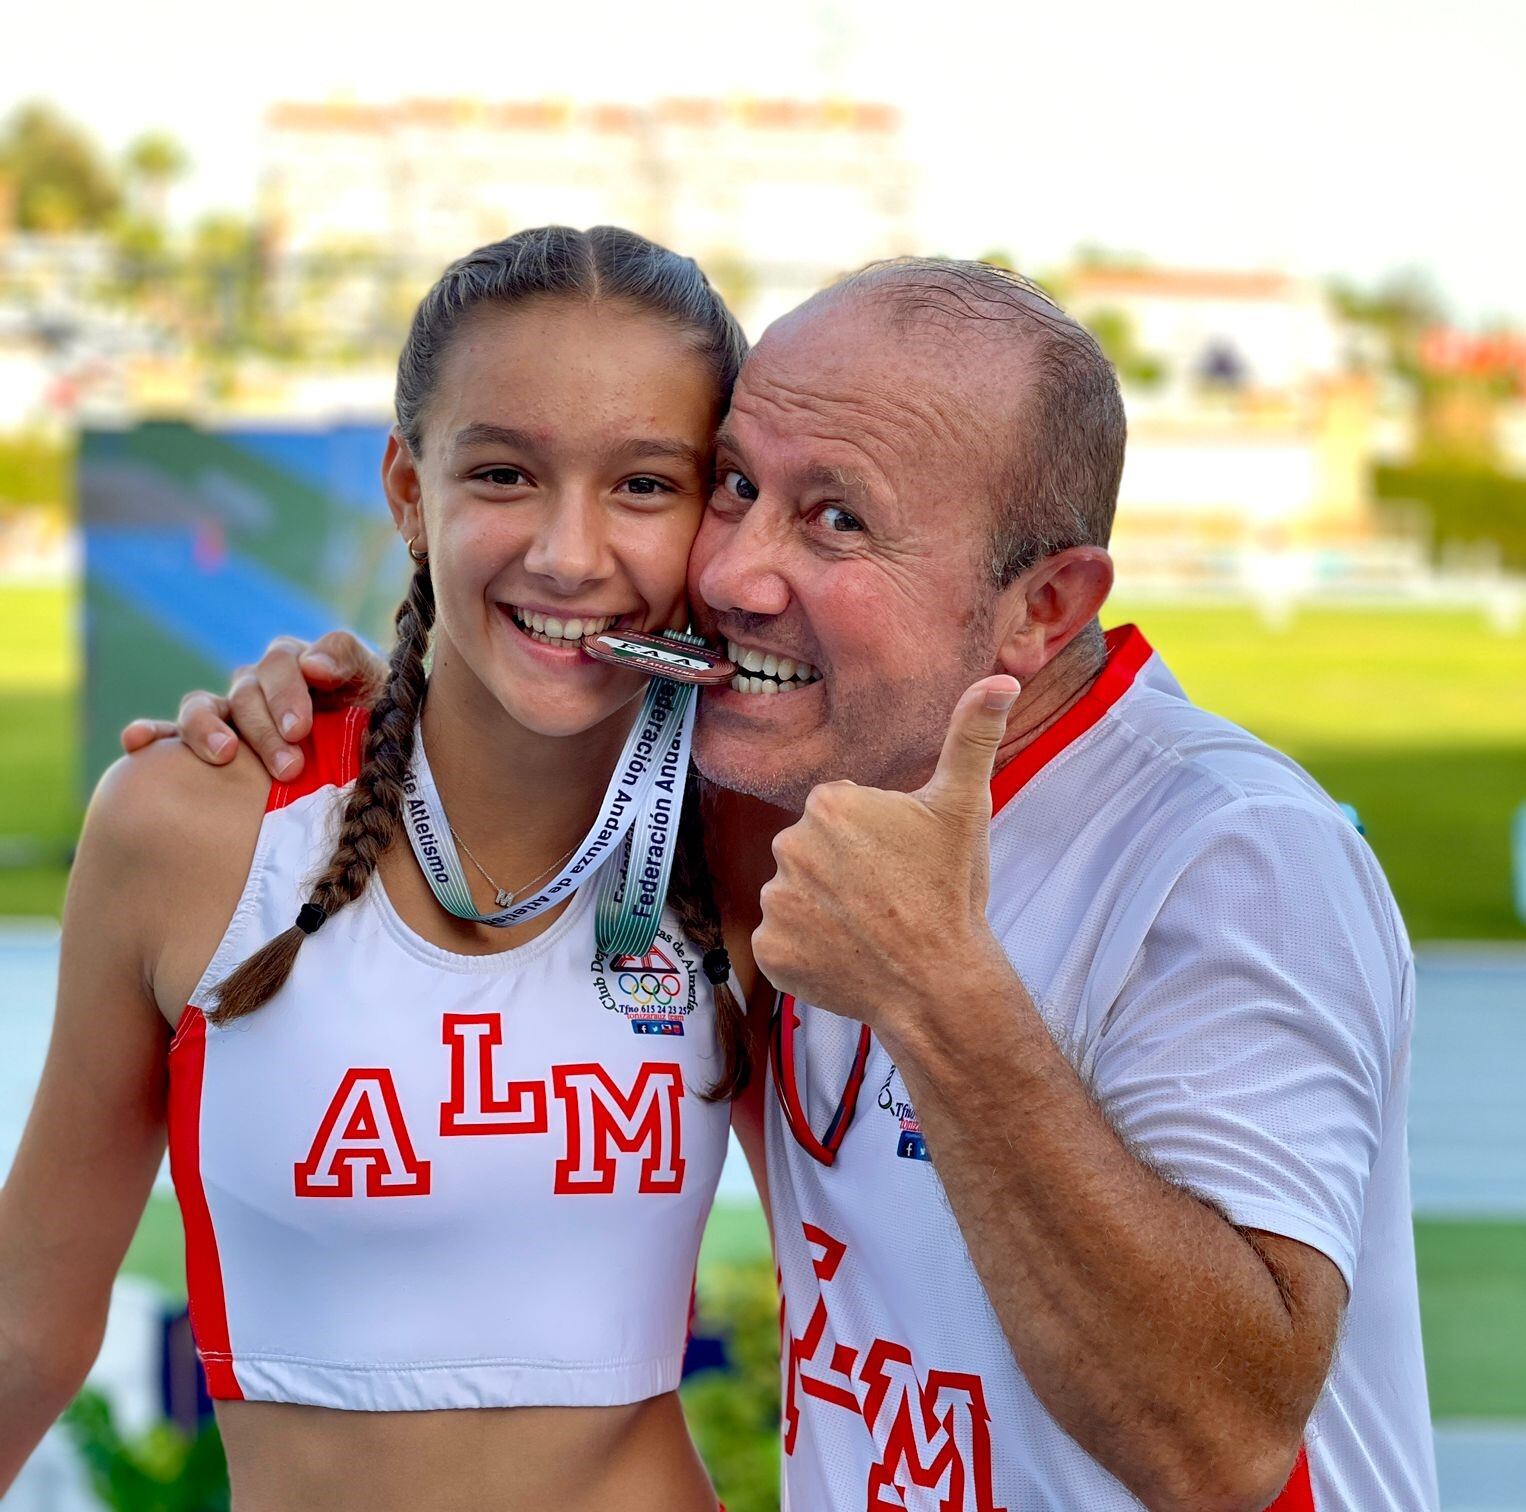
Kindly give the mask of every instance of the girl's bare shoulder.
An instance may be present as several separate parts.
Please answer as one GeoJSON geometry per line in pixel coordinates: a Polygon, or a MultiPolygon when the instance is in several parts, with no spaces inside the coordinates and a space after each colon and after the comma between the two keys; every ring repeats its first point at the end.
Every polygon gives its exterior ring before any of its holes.
{"type": "Polygon", "coordinates": [[[223,767],[208,766],[177,740],[163,740],[116,762],[103,776],[92,798],[71,881],[71,891],[98,901],[110,899],[116,926],[124,929],[164,1012],[175,1020],[233,915],[251,867],[271,782],[259,760],[241,744],[233,761],[223,767]]]}
{"type": "Polygon", "coordinates": [[[99,831],[98,847],[136,869],[161,865],[185,868],[198,854],[239,849],[238,841],[247,836],[251,853],[268,796],[271,779],[248,747],[240,743],[233,761],[219,768],[203,762],[177,739],[165,739],[120,759],[100,778],[85,821],[87,836],[99,831]]]}

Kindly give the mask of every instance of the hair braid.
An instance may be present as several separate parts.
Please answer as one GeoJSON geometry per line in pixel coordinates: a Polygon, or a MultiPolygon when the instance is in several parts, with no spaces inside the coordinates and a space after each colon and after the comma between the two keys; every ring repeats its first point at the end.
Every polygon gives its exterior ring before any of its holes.
{"type": "MultiPolygon", "coordinates": [[[[685,934],[702,955],[724,947],[723,924],[705,851],[700,810],[701,778],[691,770],[681,813],[678,846],[668,901],[685,934]]],[[[727,983],[713,985],[717,1043],[722,1063],[717,1079],[703,1095],[707,1102],[733,1099],[747,1087],[752,1072],[744,1010],[727,983]]]]}
{"type": "MultiPolygon", "coordinates": [[[[372,710],[365,738],[363,760],[343,810],[340,831],[329,862],[310,890],[308,905],[318,912],[320,923],[359,897],[396,834],[402,810],[404,784],[412,758],[417,722],[423,706],[427,679],[424,662],[436,609],[428,564],[417,567],[408,593],[395,618],[397,636],[386,681],[372,710]]],[[[308,932],[294,924],[244,960],[216,989],[217,1006],[207,1017],[221,1024],[253,1012],[271,998],[288,978],[308,932]]]]}

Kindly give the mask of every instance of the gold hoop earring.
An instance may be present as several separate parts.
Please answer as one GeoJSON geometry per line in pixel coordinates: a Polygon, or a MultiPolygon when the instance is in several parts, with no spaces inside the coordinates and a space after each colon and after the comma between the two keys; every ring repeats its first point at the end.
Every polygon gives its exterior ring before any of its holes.
{"type": "Polygon", "coordinates": [[[408,554],[414,562],[421,565],[427,563],[428,559],[427,549],[421,552],[414,550],[414,543],[418,538],[417,534],[407,541],[408,554]]]}

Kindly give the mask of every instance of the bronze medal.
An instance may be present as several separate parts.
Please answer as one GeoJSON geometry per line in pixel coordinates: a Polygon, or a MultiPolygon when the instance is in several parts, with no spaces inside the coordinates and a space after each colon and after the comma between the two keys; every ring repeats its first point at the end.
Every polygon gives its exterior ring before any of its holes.
{"type": "Polygon", "coordinates": [[[688,684],[717,685],[728,682],[736,672],[735,664],[704,644],[635,631],[607,630],[584,636],[581,641],[582,650],[594,659],[640,672],[646,675],[688,684]]]}

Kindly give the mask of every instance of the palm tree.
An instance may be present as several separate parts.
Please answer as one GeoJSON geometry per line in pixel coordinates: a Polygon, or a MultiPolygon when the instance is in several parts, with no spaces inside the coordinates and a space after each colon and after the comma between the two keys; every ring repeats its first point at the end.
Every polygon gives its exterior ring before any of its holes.
{"type": "Polygon", "coordinates": [[[182,176],[189,165],[189,159],[179,143],[165,133],[151,132],[138,137],[128,148],[124,157],[125,176],[133,189],[139,213],[143,218],[161,224],[164,218],[166,192],[171,182],[182,176]]]}

